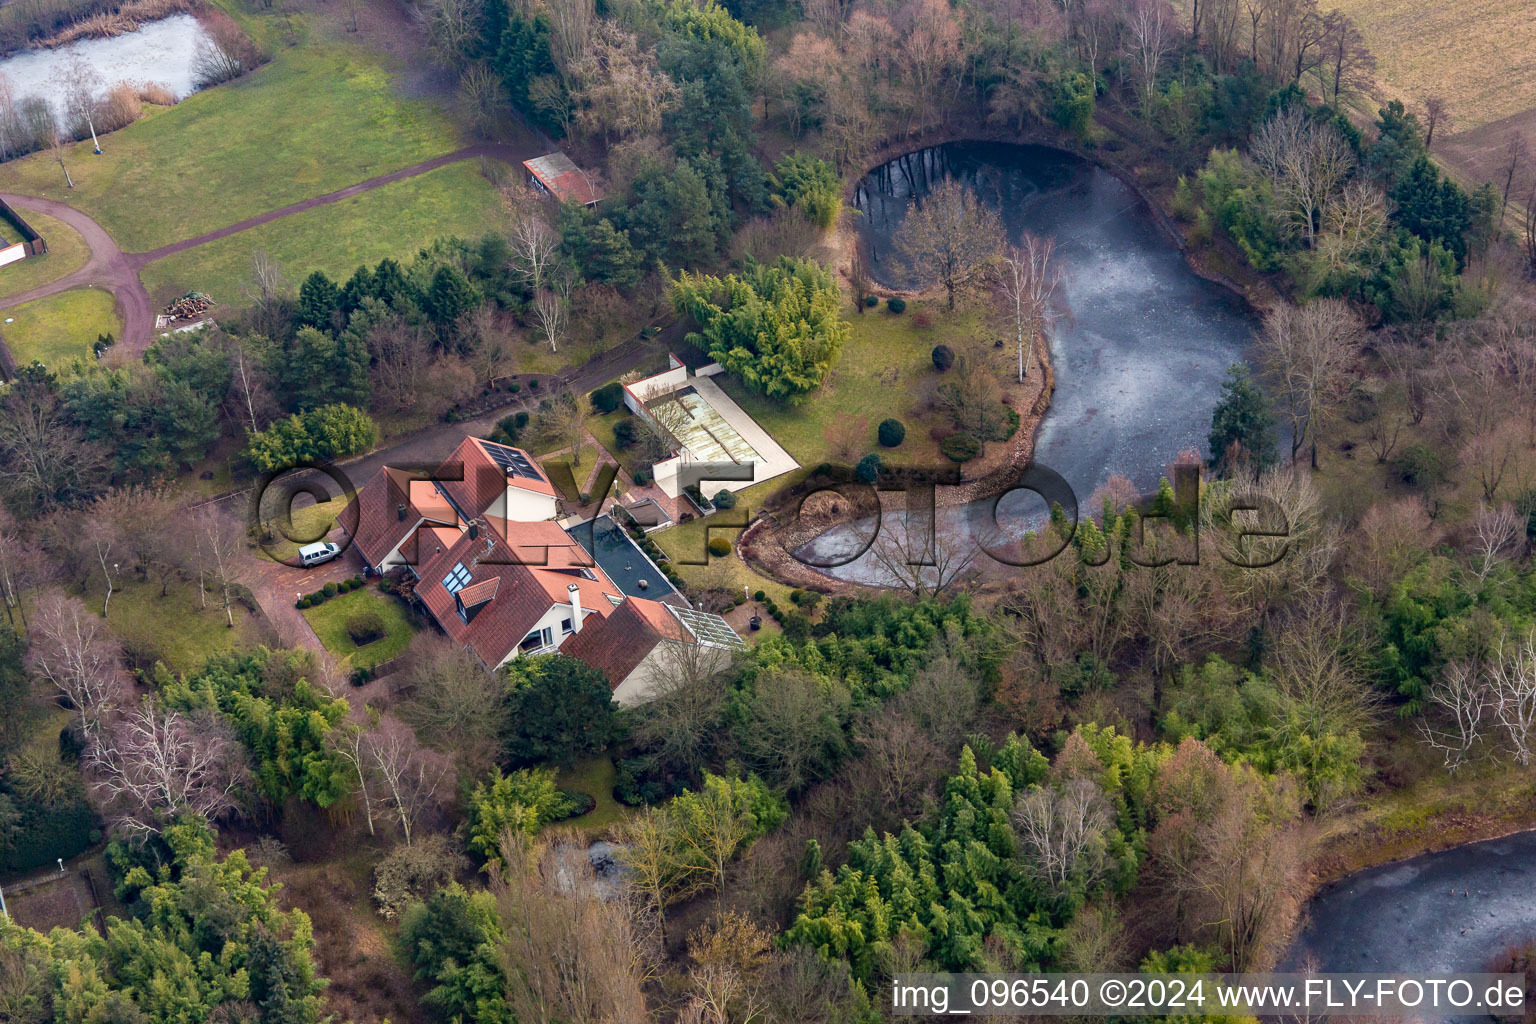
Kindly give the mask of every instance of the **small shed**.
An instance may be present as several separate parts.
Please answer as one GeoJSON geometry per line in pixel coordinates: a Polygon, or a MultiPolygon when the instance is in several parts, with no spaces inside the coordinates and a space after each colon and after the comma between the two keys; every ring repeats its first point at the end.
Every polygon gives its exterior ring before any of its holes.
{"type": "Polygon", "coordinates": [[[602,198],[602,194],[588,174],[577,167],[573,161],[561,151],[522,162],[535,185],[561,202],[575,202],[585,206],[593,206],[602,198]]]}

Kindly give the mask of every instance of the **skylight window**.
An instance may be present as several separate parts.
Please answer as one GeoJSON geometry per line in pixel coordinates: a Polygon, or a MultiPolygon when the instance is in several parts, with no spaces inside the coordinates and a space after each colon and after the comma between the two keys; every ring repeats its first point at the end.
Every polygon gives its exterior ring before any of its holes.
{"type": "Polygon", "coordinates": [[[469,584],[471,577],[470,571],[460,562],[445,576],[442,582],[445,589],[451,594],[455,594],[469,584]]]}

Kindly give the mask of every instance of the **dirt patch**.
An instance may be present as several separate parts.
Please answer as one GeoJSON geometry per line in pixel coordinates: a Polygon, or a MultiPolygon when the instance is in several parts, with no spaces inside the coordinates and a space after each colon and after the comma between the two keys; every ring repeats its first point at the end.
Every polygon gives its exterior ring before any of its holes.
{"type": "MultiPolygon", "coordinates": [[[[1494,122],[1449,136],[1435,145],[1435,155],[1453,175],[1466,185],[1473,186],[1490,181],[1502,189],[1504,179],[1504,169],[1507,164],[1506,149],[1512,137],[1521,133],[1528,141],[1536,137],[1536,107],[1531,107],[1494,122]]],[[[1519,190],[1521,178],[1525,178],[1530,170],[1528,164],[1518,171],[1514,189],[1519,190]]]]}
{"type": "Polygon", "coordinates": [[[71,871],[54,880],[32,885],[24,889],[8,891],[6,895],[7,910],[17,923],[45,933],[56,927],[70,929],[78,928],[84,919],[94,911],[94,905],[82,879],[76,872],[71,871]]]}

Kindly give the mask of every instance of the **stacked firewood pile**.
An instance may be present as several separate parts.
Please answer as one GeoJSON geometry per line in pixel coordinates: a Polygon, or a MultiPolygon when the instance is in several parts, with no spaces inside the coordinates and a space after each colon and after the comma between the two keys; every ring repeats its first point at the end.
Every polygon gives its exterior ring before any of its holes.
{"type": "Polygon", "coordinates": [[[164,314],[173,320],[189,320],[201,317],[212,307],[213,303],[208,297],[200,293],[191,293],[173,301],[165,309],[164,314]]]}

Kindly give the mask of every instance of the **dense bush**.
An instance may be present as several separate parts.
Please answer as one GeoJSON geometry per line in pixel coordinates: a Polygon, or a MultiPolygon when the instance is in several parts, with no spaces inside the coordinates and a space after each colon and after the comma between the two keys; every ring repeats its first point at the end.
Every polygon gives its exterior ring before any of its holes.
{"type": "Polygon", "coordinates": [[[969,433],[959,432],[946,437],[940,444],[940,450],[946,457],[957,463],[962,463],[974,458],[980,453],[981,443],[969,433]]]}
{"type": "Polygon", "coordinates": [[[894,448],[903,443],[906,431],[904,424],[899,419],[887,418],[879,424],[877,432],[878,441],[883,447],[894,448]]]}
{"type": "Polygon", "coordinates": [[[941,344],[933,348],[931,356],[934,367],[941,372],[951,369],[955,361],[955,354],[949,346],[941,344]]]}
{"type": "Polygon", "coordinates": [[[899,315],[906,311],[907,305],[906,301],[900,297],[890,297],[887,301],[886,305],[890,313],[899,315]]]}
{"type": "Polygon", "coordinates": [[[366,609],[354,613],[347,618],[345,625],[346,632],[355,644],[362,646],[384,637],[386,626],[382,615],[376,609],[366,609]]]}
{"type": "Polygon", "coordinates": [[[733,492],[723,489],[714,495],[713,502],[716,507],[723,510],[728,510],[736,507],[738,500],[737,496],[733,492]]]}
{"type": "Polygon", "coordinates": [[[1418,443],[1407,447],[1391,461],[1391,469],[1406,483],[1417,486],[1430,486],[1439,480],[1441,472],[1441,461],[1437,452],[1427,444],[1418,443]]]}
{"type": "Polygon", "coordinates": [[[593,410],[601,414],[606,414],[615,411],[622,403],[623,392],[621,383],[615,381],[593,391],[590,396],[593,410]]]}
{"type": "Polygon", "coordinates": [[[874,308],[878,306],[880,301],[878,296],[872,294],[864,296],[864,304],[866,308],[874,308]]]}
{"type": "Polygon", "coordinates": [[[576,659],[558,653],[534,657],[518,657],[503,670],[508,684],[504,721],[508,724],[502,740],[505,759],[514,767],[554,760],[568,764],[579,758],[603,751],[615,737],[615,707],[607,675],[576,659]]]}
{"type": "Polygon", "coordinates": [[[293,415],[274,423],[265,430],[250,435],[245,453],[257,471],[265,473],[289,469],[311,462],[323,462],[364,451],[371,447],[377,439],[377,428],[366,412],[351,406],[336,404],[293,415]]]}
{"type": "Polygon", "coordinates": [[[654,480],[651,468],[647,467],[639,467],[635,469],[632,478],[636,486],[645,486],[650,484],[654,480]]]}
{"type": "Polygon", "coordinates": [[[879,453],[869,453],[860,459],[856,467],[856,475],[859,480],[865,483],[874,483],[883,465],[883,461],[879,453]]]}
{"type": "Polygon", "coordinates": [[[627,449],[635,444],[637,425],[636,420],[632,417],[626,417],[616,422],[613,428],[616,445],[621,449],[627,449]]]}
{"type": "Polygon", "coordinates": [[[390,920],[398,918],[411,905],[427,898],[453,881],[465,858],[453,850],[446,835],[432,834],[411,845],[399,844],[375,867],[373,896],[381,916],[390,920]]]}
{"type": "Polygon", "coordinates": [[[332,580],[323,585],[322,590],[327,599],[331,598],[337,595],[339,590],[338,584],[332,580]]]}
{"type": "Polygon", "coordinates": [[[729,541],[722,537],[713,537],[708,542],[707,548],[710,554],[716,557],[724,557],[729,555],[731,551],[731,545],[729,541]]]}

